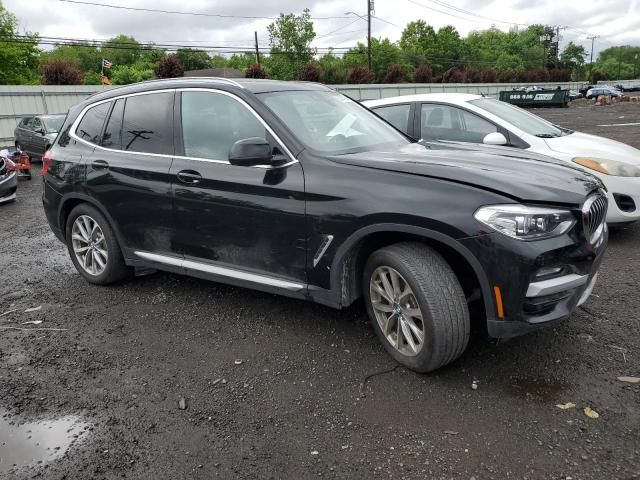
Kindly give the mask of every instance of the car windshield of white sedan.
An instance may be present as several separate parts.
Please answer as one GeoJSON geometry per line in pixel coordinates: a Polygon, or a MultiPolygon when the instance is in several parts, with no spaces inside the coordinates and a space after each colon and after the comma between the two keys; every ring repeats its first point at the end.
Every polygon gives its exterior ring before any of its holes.
{"type": "Polygon", "coordinates": [[[564,130],[550,123],[543,119],[520,108],[498,100],[487,98],[483,98],[475,100],[471,100],[470,103],[498,117],[528,134],[543,138],[549,138],[560,137],[571,132],[568,130],[564,130]]]}
{"type": "Polygon", "coordinates": [[[287,91],[270,93],[260,95],[261,99],[296,136],[307,147],[320,153],[343,154],[378,149],[402,147],[412,142],[375,115],[346,96],[333,92],[311,91],[287,91]]]}

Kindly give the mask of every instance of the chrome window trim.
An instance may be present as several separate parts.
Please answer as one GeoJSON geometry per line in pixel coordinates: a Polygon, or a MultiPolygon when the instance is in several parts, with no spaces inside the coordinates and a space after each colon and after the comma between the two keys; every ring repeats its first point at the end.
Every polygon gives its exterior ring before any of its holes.
{"type": "Polygon", "coordinates": [[[304,284],[284,280],[265,275],[258,274],[207,263],[198,262],[191,260],[141,251],[134,251],[135,255],[144,259],[164,264],[182,268],[196,270],[224,277],[285,289],[294,292],[302,290],[305,286],[304,284]]]}
{"type": "Polygon", "coordinates": [[[101,104],[109,102],[115,102],[116,100],[135,96],[172,92],[189,92],[194,91],[216,93],[225,95],[237,101],[252,113],[271,135],[287,157],[289,157],[289,161],[283,164],[271,166],[265,165],[255,165],[248,168],[271,169],[276,169],[290,166],[299,162],[273,130],[257,113],[247,102],[232,93],[214,88],[200,87],[187,88],[181,87],[182,88],[161,89],[120,95],[92,103],[84,107],[70,128],[70,137],[77,141],[99,150],[120,153],[165,158],[170,158],[199,161],[204,162],[231,165],[228,160],[211,159],[178,155],[172,155],[141,152],[113,149],[105,147],[92,143],[81,138],[76,135],[76,130],[88,110],[101,104]]]}

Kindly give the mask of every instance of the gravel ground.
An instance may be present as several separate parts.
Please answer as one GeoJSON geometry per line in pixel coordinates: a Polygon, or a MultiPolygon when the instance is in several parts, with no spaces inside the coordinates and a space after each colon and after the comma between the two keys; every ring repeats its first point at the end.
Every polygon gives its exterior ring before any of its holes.
{"type": "MultiPolygon", "coordinates": [[[[18,310],[0,317],[0,403],[6,421],[21,422],[76,415],[90,426],[58,460],[8,472],[2,469],[2,455],[14,447],[10,441],[0,442],[0,477],[12,478],[82,479],[279,478],[564,479],[640,479],[640,386],[617,381],[618,375],[640,376],[640,225],[614,230],[593,297],[568,322],[504,343],[476,337],[460,361],[427,376],[395,367],[374,336],[361,304],[340,312],[309,303],[164,273],[142,276],[121,285],[104,288],[88,285],[74,270],[63,245],[49,232],[40,203],[41,181],[21,182],[18,201],[0,208],[0,312],[18,310]],[[599,413],[598,419],[584,415],[585,406],[599,413]],[[3,327],[66,329],[22,331],[3,327]],[[564,410],[555,406],[569,401],[577,406],[564,410]],[[43,320],[41,324],[20,325],[28,320],[43,320]],[[40,306],[40,310],[24,314],[26,308],[40,306]]],[[[585,106],[535,111],[559,124],[616,138],[640,147],[639,126],[601,127],[596,125],[640,121],[640,104],[606,107],[585,106]]]]}

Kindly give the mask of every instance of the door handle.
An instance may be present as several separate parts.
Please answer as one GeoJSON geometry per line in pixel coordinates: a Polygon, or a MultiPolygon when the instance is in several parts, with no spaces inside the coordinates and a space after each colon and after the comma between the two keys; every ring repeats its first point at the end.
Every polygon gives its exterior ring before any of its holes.
{"type": "Polygon", "coordinates": [[[200,173],[196,171],[192,170],[184,170],[177,173],[177,176],[180,181],[184,183],[195,184],[199,183],[203,179],[200,173]]]}
{"type": "Polygon", "coordinates": [[[108,168],[109,166],[108,162],[104,160],[94,160],[92,163],[92,167],[95,169],[101,169],[108,168]]]}

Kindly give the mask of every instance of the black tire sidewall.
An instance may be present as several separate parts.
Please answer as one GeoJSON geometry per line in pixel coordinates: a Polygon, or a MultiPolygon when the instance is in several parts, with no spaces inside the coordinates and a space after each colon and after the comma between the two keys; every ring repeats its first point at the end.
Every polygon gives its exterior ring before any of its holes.
{"type": "Polygon", "coordinates": [[[65,237],[69,254],[73,263],[77,270],[88,282],[98,284],[108,284],[121,279],[125,276],[126,268],[123,261],[119,244],[109,223],[105,217],[94,207],[88,204],[81,204],[74,208],[68,216],[65,229],[65,237]],[[76,219],[82,215],[87,215],[97,222],[103,233],[107,246],[108,255],[106,269],[99,275],[91,275],[85,271],[76,258],[71,239],[72,226],[76,219]]]}
{"type": "Polygon", "coordinates": [[[433,347],[434,349],[435,330],[432,318],[431,309],[413,275],[405,266],[403,262],[399,260],[390,252],[382,250],[373,253],[367,262],[364,270],[363,289],[367,312],[377,336],[382,343],[386,351],[397,361],[413,370],[420,371],[427,371],[431,369],[433,347]],[[369,288],[372,273],[380,266],[388,266],[399,272],[409,284],[421,309],[425,331],[425,342],[420,352],[415,356],[404,355],[392,346],[378,325],[371,301],[369,288]]]}

